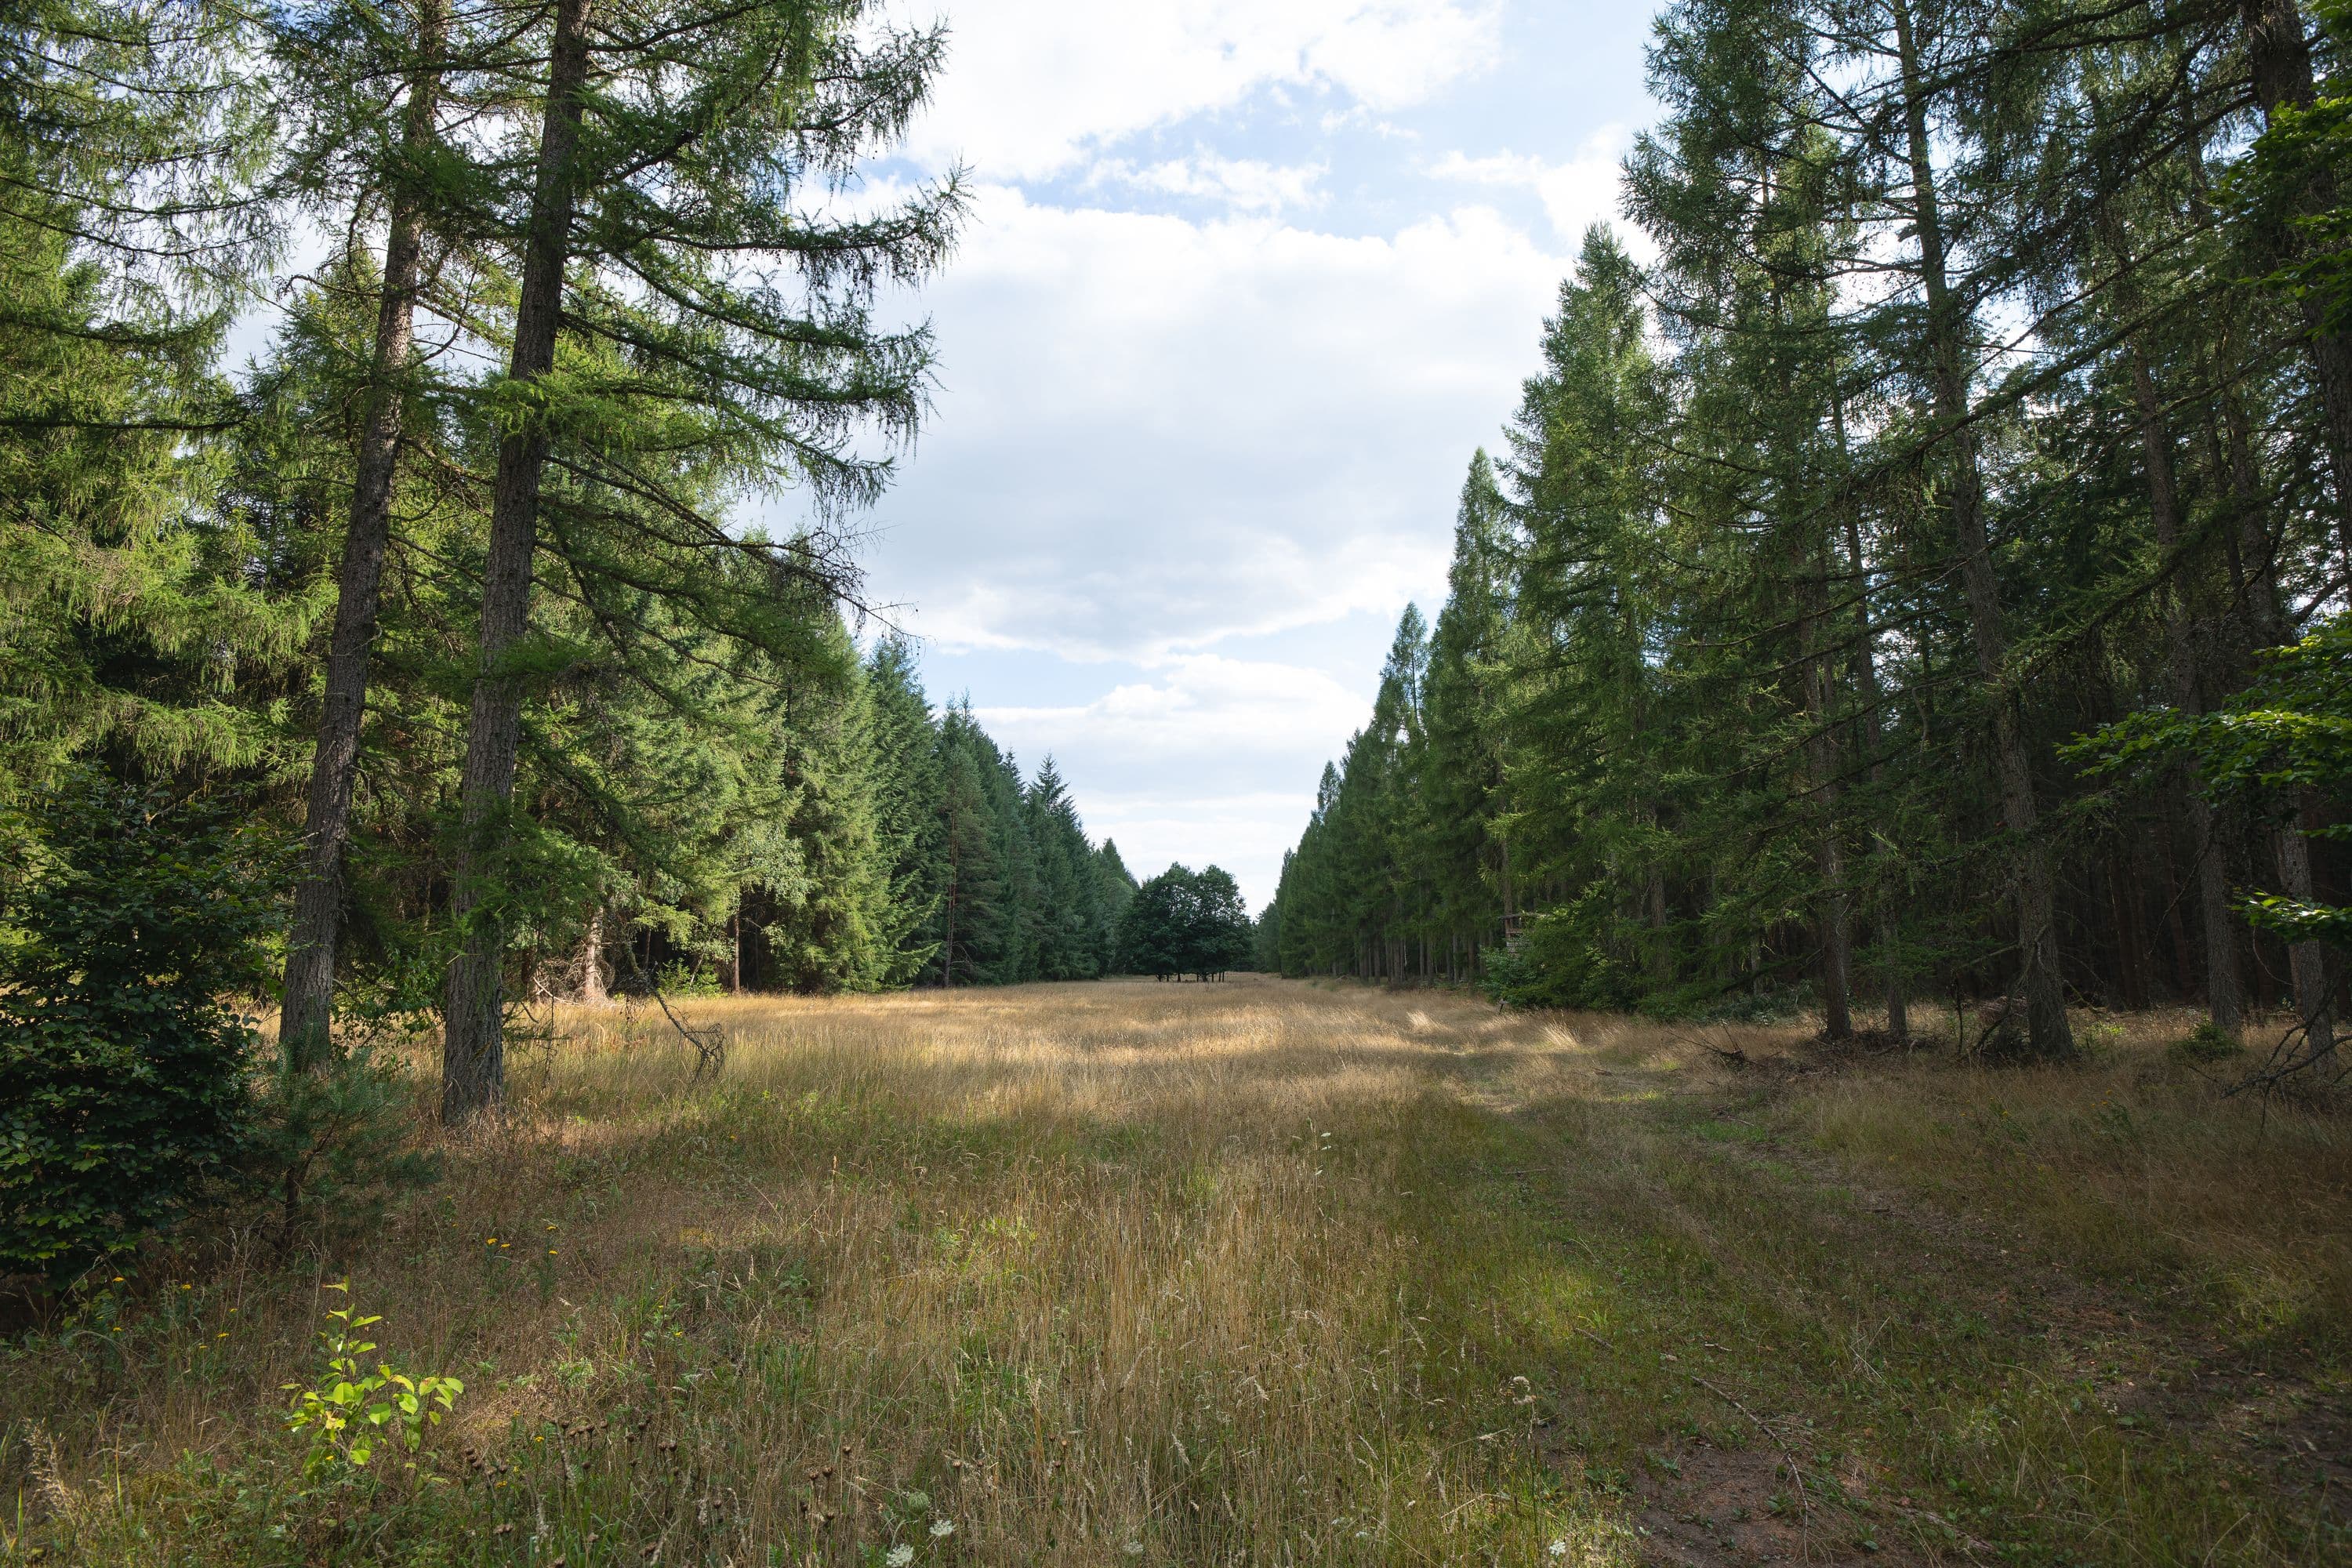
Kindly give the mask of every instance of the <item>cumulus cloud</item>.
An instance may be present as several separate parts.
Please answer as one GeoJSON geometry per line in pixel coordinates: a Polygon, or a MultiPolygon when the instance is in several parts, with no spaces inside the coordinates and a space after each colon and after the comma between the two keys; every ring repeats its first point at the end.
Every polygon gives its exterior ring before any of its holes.
{"type": "Polygon", "coordinates": [[[877,515],[876,587],[913,605],[915,629],[951,646],[1043,650],[1073,658],[1152,660],[1239,636],[1325,623],[1366,608],[1392,612],[1404,597],[1441,584],[1454,499],[1471,450],[1493,437],[1533,359],[1536,331],[1566,263],[1484,207],[1470,206],[1413,223],[1392,236],[1343,237],[1251,216],[1195,222],[1176,216],[1049,207],[1001,186],[982,193],[980,221],[958,265],[927,295],[945,351],[937,412],[917,457],[877,515]]]}
{"type": "Polygon", "coordinates": [[[989,180],[1035,180],[1067,171],[1120,137],[1235,106],[1264,89],[1289,89],[1332,94],[1379,111],[1414,103],[1491,61],[1497,45],[1500,5],[1493,0],[1124,0],[1118,5],[1076,7],[1060,0],[903,0],[901,16],[919,23],[943,13],[952,41],[951,67],[910,136],[910,153],[927,163],[968,159],[989,180]]]}
{"type": "Polygon", "coordinates": [[[1283,165],[1255,159],[1228,159],[1203,153],[1139,166],[1121,158],[1097,161],[1088,171],[1086,183],[1089,189],[1111,184],[1145,192],[1212,200],[1241,212],[1269,212],[1317,205],[1325,198],[1318,186],[1328,171],[1328,164],[1283,165]]]}
{"type": "Polygon", "coordinates": [[[1591,135],[1570,159],[1559,162],[1506,152],[1475,157],[1454,150],[1434,163],[1427,172],[1434,179],[1529,191],[1539,199],[1555,235],[1570,243],[1577,241],[1591,223],[1612,219],[1618,208],[1621,161],[1631,138],[1623,125],[1609,125],[1591,135]]]}
{"type": "Polygon", "coordinates": [[[1066,776],[1080,782],[1087,827],[1093,835],[1116,837],[1130,869],[1146,876],[1174,860],[1217,860],[1237,875],[1254,903],[1270,899],[1280,858],[1304,823],[1322,764],[1366,718],[1361,693],[1321,671],[1298,665],[1204,654],[1174,658],[1086,702],[1043,706],[982,705],[974,710],[992,733],[1029,764],[1052,752],[1066,776]],[[1269,779],[1290,786],[1270,791],[1269,779]]]}
{"type": "Polygon", "coordinates": [[[1186,778],[1235,769],[1254,775],[1260,758],[1314,752],[1318,764],[1332,741],[1348,733],[1363,718],[1360,694],[1323,672],[1295,665],[1202,654],[1169,658],[1145,679],[1124,682],[1086,703],[1041,706],[986,705],[975,709],[992,733],[1021,754],[1067,753],[1076,747],[1121,772],[1181,763],[1186,778]]]}
{"type": "MultiPolygon", "coordinates": [[[[870,524],[869,591],[929,644],[934,689],[971,692],[989,728],[1030,767],[1055,753],[1094,833],[1116,837],[1137,871],[1219,860],[1262,902],[1307,813],[1319,770],[1364,719],[1388,631],[1408,597],[1435,608],[1464,466],[1507,416],[1584,226],[1613,210],[1624,131],[1613,123],[1581,142],[1529,142],[1528,135],[1637,119],[1639,20],[1523,0],[889,0],[902,21],[950,26],[951,64],[891,174],[971,163],[973,219],[952,265],[907,306],[932,319],[941,355],[932,417],[870,524]],[[1525,125],[1517,152],[1494,131],[1525,125]]],[[[905,193],[885,178],[843,200],[877,205],[905,193]]]]}

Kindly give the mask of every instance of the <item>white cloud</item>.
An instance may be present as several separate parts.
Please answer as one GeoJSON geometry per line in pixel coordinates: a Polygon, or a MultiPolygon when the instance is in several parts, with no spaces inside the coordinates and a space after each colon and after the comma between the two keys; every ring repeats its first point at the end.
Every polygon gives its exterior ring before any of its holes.
{"type": "Polygon", "coordinates": [[[1116,184],[1149,192],[1216,200],[1239,212],[1271,212],[1319,205],[1324,194],[1318,188],[1328,164],[1285,165],[1252,159],[1229,159],[1201,152],[1192,156],[1139,166],[1121,159],[1100,160],[1089,169],[1086,182],[1089,188],[1116,184]]]}
{"type": "Polygon", "coordinates": [[[1556,235],[1572,245],[1591,224],[1613,218],[1619,205],[1621,161],[1631,138],[1622,125],[1609,125],[1590,135],[1570,159],[1561,163],[1507,153],[1474,157],[1458,151],[1451,152],[1428,169],[1432,178],[1490,186],[1523,189],[1536,194],[1556,235]]]}
{"type": "Polygon", "coordinates": [[[1169,658],[1145,680],[1124,683],[1084,704],[1041,706],[985,705],[974,709],[992,734],[1020,755],[1068,754],[1079,748],[1120,769],[1181,766],[1181,776],[1191,778],[1238,766],[1247,769],[1267,753],[1286,756],[1307,752],[1320,759],[1363,720],[1361,694],[1320,671],[1286,664],[1202,654],[1169,658]]]}
{"type": "MultiPolygon", "coordinates": [[[[1516,106],[1533,133],[1635,119],[1640,30],[1613,13],[1509,0],[888,0],[907,20],[946,14],[950,65],[905,150],[916,168],[972,163],[974,219],[952,264],[911,305],[934,321],[942,358],[934,416],[871,522],[870,591],[932,645],[936,690],[970,690],[989,729],[1029,767],[1054,752],[1096,836],[1113,836],[1139,875],[1178,860],[1223,863],[1262,903],[1310,806],[1317,775],[1366,716],[1389,630],[1406,598],[1436,608],[1464,466],[1508,416],[1585,225],[1613,213],[1624,131],[1612,123],[1564,157],[1435,151],[1502,145],[1488,133],[1516,106]],[[1613,60],[1563,57],[1604,34],[1613,60]]],[[[882,181],[848,199],[876,203],[898,193],[882,181]]]]}
{"type": "Polygon", "coordinates": [[[1306,787],[1295,792],[1234,795],[1131,796],[1090,791],[1085,821],[1091,837],[1116,841],[1127,868],[1140,880],[1181,861],[1195,869],[1216,863],[1234,874],[1253,910],[1261,910],[1276,891],[1282,855],[1294,847],[1315,803],[1312,773],[1306,787]]]}
{"type": "Polygon", "coordinates": [[[1263,89],[1333,92],[1378,110],[1411,105],[1492,60],[1497,45],[1500,5],[1494,0],[1125,0],[1111,5],[1076,6],[1061,0],[903,0],[902,16],[919,21],[943,11],[951,36],[951,60],[929,111],[911,131],[909,152],[927,164],[967,158],[986,180],[1037,179],[1061,172],[1131,133],[1235,106],[1263,89]]]}
{"type": "Polygon", "coordinates": [[[1305,823],[1322,766],[1365,721],[1368,707],[1360,691],[1316,668],[1270,660],[1192,654],[1171,658],[1087,701],[1048,706],[979,705],[974,710],[991,733],[1031,768],[1050,752],[1075,786],[1090,836],[1115,838],[1129,868],[1140,878],[1179,860],[1197,867],[1213,860],[1235,874],[1255,908],[1272,898],[1282,856],[1305,823]]]}
{"type": "Polygon", "coordinates": [[[1384,237],[1337,237],[1257,216],[1195,223],[1176,216],[1043,206],[999,187],[986,191],[967,249],[923,300],[935,312],[944,359],[937,410],[919,451],[877,514],[874,584],[881,596],[915,605],[914,629],[953,647],[1036,649],[1078,659],[1154,659],[1236,636],[1317,625],[1440,589],[1460,476],[1475,446],[1491,443],[1533,361],[1538,327],[1566,264],[1486,209],[1467,206],[1384,237]]]}

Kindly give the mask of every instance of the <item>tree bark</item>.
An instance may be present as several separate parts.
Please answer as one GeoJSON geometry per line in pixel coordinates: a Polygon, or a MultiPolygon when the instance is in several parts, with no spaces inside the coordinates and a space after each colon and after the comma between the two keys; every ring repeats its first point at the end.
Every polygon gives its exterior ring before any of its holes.
{"type": "MultiPolygon", "coordinates": [[[[1844,523],[1851,570],[1856,585],[1857,646],[1857,679],[1863,708],[1863,742],[1870,757],[1869,776],[1874,791],[1884,784],[1882,695],[1875,670],[1876,637],[1871,616],[1868,577],[1858,521],[1849,512],[1844,523]]],[[[1909,1038],[1907,987],[1899,959],[1890,956],[1884,977],[1887,1033],[1897,1041],[1909,1038]]],[[[1880,865],[1877,880],[1883,889],[1891,879],[1886,873],[1898,860],[1894,841],[1883,830],[1875,832],[1880,865]]],[[[1887,913],[1882,940],[1891,945],[1900,940],[1900,928],[1895,915],[1887,913]]]]}
{"type": "MultiPolygon", "coordinates": [[[[544,423],[537,417],[499,442],[483,592],[479,663],[473,690],[460,791],[461,831],[451,911],[463,946],[449,973],[445,1014],[443,1120],[454,1125],[497,1108],[504,1099],[503,970],[507,933],[500,879],[519,745],[522,690],[509,660],[526,628],[535,556],[537,512],[550,441],[544,423]]],[[[557,0],[549,81],[509,371],[513,381],[535,382],[552,370],[576,194],[574,165],[587,79],[586,0],[557,0]]]]}
{"type": "MultiPolygon", "coordinates": [[[[2306,1053],[2314,1060],[2326,1054],[2333,1043],[2331,989],[2326,944],[2315,942],[2294,942],[2289,949],[2290,972],[2295,1008],[2308,1032],[2306,1053]]],[[[2307,789],[2298,798],[2296,821],[2282,826],[2276,838],[2282,889],[2286,897],[2306,905],[2317,901],[2309,850],[2309,836],[2321,825],[2315,800],[2307,789]]]]}
{"type": "MultiPolygon", "coordinates": [[[[2253,92],[2268,124],[2281,110],[2311,106],[2316,95],[2311,47],[2296,0],[2242,0],[2253,92]]],[[[2328,326],[2322,300],[2307,291],[2299,302],[2315,382],[2321,395],[2325,440],[2336,494],[2338,539],[2348,555],[2352,555],[2352,336],[2328,326]]],[[[2335,172],[2324,165],[2313,171],[2304,195],[2305,213],[2324,212],[2337,205],[2338,185],[2335,172]]],[[[2276,232],[2265,237],[2280,261],[2292,259],[2297,245],[2292,233],[2276,232]]]]}
{"type": "Polygon", "coordinates": [[[2004,669],[2009,647],[1984,518],[1978,445],[1971,423],[1960,305],[1951,292],[1916,38],[1907,0],[1896,0],[1894,10],[1904,83],[1907,160],[1913,186],[1913,226],[1918,241],[1935,406],[1952,455],[1951,509],[1977,661],[1992,706],[1995,759],[2005,826],[2017,840],[2017,919],[2027,1017],[2026,1049],[2036,1058],[2071,1058],[2074,1047],[2064,1007],[2064,989],[2055,915],[2054,877],[2049,850],[2039,836],[2038,806],[2020,708],[2004,669]]]}
{"type": "Polygon", "coordinates": [[[332,994],[341,909],[341,865],[348,842],[373,643],[378,631],[383,569],[388,548],[392,495],[404,408],[403,380],[413,343],[415,305],[421,272],[424,205],[415,191],[415,164],[423,161],[434,137],[444,18],[438,0],[425,0],[417,17],[417,68],[409,79],[401,145],[407,164],[392,182],[383,268],[372,364],[355,457],[353,489],[339,573],[337,606],[326,664],[324,692],[307,800],[306,837],[281,994],[280,1047],[295,1066],[317,1069],[332,1058],[332,994]]]}
{"type": "Polygon", "coordinates": [[[1825,1036],[1832,1040],[1847,1040],[1853,1034],[1851,1009],[1851,933],[1841,834],[1837,750],[1830,718],[1832,690],[1829,655],[1824,651],[1826,611],[1826,560],[1817,549],[1799,552],[1797,562],[1803,703],[1808,731],[1805,743],[1808,780],[1816,812],[1816,868],[1822,885],[1819,920],[1825,1036]]]}
{"type": "Polygon", "coordinates": [[[602,1005],[609,999],[603,972],[603,911],[601,908],[592,912],[583,934],[578,963],[578,999],[583,1005],[602,1005]]]}
{"type": "MultiPolygon", "coordinates": [[[[2209,1017],[2217,1028],[2234,1037],[2242,1023],[2242,983],[2239,975],[2226,868],[2215,835],[2214,812],[2192,772],[2181,777],[2185,807],[2193,842],[2191,847],[2205,950],[2209,1017]]],[[[2154,529],[2158,547],[2168,558],[2179,546],[2184,529],[2171,452],[2172,439],[2146,354],[2136,344],[2131,351],[2131,367],[2154,529]]],[[[2175,706],[2186,715],[2202,712],[2188,614],[2176,562],[2164,601],[2168,677],[2175,706]]]]}

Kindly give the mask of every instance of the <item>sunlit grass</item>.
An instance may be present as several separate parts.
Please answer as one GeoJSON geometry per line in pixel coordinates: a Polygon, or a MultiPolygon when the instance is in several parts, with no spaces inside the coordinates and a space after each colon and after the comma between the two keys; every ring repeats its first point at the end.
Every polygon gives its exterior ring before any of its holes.
{"type": "MultiPolygon", "coordinates": [[[[2340,1389],[2347,1145],[2336,1125],[2223,1101],[2165,1066],[2157,1025],[2086,1072],[1981,1076],[1922,1060],[1826,1076],[1727,1071],[1681,1032],[1616,1018],[1507,1016],[1463,997],[1241,980],[1223,985],[1111,984],[810,1001],[711,1000],[689,1010],[730,1037],[726,1074],[700,1085],[659,1013],[560,1010],[550,1044],[522,1055],[510,1124],[450,1150],[447,1177],[377,1232],[291,1260],[233,1235],[168,1258],[11,1351],[0,1439],[0,1542],[69,1562],[530,1563],[1633,1562],[1687,1512],[1730,1540],[1736,1510],[1823,1560],[1878,1550],[2158,1563],[2323,1561],[2339,1544],[2313,1499],[2219,1428],[2157,1418],[2140,1396],[2198,1342],[2340,1389]],[[403,1365],[463,1375],[468,1391],[424,1466],[370,1492],[303,1487],[278,1385],[309,1372],[323,1282],[344,1278],[403,1365]]],[[[1736,1038],[1760,1059],[1802,1031],[1751,1029],[1736,1038]]]]}

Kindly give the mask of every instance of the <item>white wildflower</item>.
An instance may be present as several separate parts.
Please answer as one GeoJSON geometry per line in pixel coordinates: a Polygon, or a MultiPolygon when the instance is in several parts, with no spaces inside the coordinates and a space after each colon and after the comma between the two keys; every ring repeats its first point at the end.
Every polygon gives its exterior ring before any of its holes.
{"type": "Polygon", "coordinates": [[[885,1560],[889,1568],[906,1568],[912,1563],[915,1553],[912,1546],[903,1544],[891,1548],[885,1560]]]}
{"type": "Polygon", "coordinates": [[[952,1521],[943,1519],[933,1521],[929,1527],[929,1534],[935,1539],[943,1539],[952,1534],[956,1527],[952,1521]]]}
{"type": "Polygon", "coordinates": [[[1130,1540],[1125,1543],[1124,1550],[1129,1556],[1141,1556],[1145,1550],[1143,1542],[1139,1540],[1130,1540]]]}
{"type": "Polygon", "coordinates": [[[1568,1544],[1564,1538],[1555,1538],[1548,1546],[1549,1554],[1555,1559],[1562,1559],[1567,1555],[1568,1544]]]}

